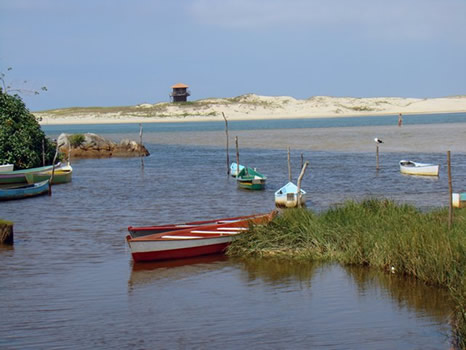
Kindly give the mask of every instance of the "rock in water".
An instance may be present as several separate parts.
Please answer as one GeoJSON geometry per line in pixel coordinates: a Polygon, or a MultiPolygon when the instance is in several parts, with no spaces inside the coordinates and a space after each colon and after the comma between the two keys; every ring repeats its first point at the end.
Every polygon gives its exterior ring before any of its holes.
{"type": "Polygon", "coordinates": [[[63,133],[58,137],[57,141],[60,151],[67,155],[71,147],[71,157],[80,158],[96,158],[119,157],[133,157],[146,156],[151,155],[145,147],[145,146],[129,139],[125,139],[118,143],[116,143],[101,136],[93,133],[87,133],[83,134],[84,138],[79,145],[72,145],[71,139],[73,135],[63,133]]]}

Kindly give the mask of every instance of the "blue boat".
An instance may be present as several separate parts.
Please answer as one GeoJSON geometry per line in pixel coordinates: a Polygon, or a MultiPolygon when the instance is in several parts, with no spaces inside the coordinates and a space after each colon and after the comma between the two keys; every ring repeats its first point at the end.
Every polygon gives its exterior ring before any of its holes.
{"type": "Polygon", "coordinates": [[[245,168],[244,166],[240,164],[238,168],[238,164],[236,162],[232,162],[230,166],[230,172],[231,176],[236,177],[239,172],[245,168]]]}
{"type": "Polygon", "coordinates": [[[0,200],[7,200],[22,199],[31,197],[41,195],[48,193],[49,189],[49,179],[44,181],[33,184],[19,185],[12,187],[4,188],[0,188],[0,200]]]}

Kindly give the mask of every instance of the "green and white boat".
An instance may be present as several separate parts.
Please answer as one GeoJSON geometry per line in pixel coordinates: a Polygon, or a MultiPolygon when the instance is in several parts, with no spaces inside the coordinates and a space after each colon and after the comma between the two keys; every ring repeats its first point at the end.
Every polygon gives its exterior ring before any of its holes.
{"type": "MultiPolygon", "coordinates": [[[[72,172],[73,170],[70,164],[56,168],[53,172],[53,177],[52,184],[60,184],[67,183],[72,181],[72,172]]],[[[52,174],[52,170],[47,170],[49,171],[38,172],[25,174],[26,179],[29,184],[40,182],[46,180],[51,179],[52,174]]]]}
{"type": "Polygon", "coordinates": [[[255,190],[261,190],[265,188],[266,179],[268,179],[264,175],[260,173],[256,170],[248,167],[244,167],[239,173],[237,177],[237,182],[239,187],[244,189],[255,190]]]}
{"type": "MultiPolygon", "coordinates": [[[[34,168],[18,170],[8,171],[4,171],[0,172],[0,184],[10,184],[23,183],[27,183],[26,174],[39,173],[39,172],[50,171],[54,168],[52,165],[47,166],[34,168]]],[[[55,166],[56,168],[60,166],[60,163],[55,166]]]]}

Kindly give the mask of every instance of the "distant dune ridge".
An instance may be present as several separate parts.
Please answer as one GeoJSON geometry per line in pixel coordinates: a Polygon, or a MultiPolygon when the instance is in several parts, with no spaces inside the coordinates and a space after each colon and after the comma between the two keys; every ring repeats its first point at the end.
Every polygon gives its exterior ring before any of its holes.
{"type": "Polygon", "coordinates": [[[364,98],[316,96],[305,99],[297,99],[286,96],[261,96],[253,94],[247,94],[231,98],[211,98],[182,103],[169,103],[165,102],[153,104],[145,103],[134,106],[104,107],[80,107],[34,112],[41,124],[75,124],[164,122],[220,120],[223,112],[229,120],[308,118],[398,114],[447,113],[466,112],[466,95],[436,98],[414,98],[384,97],[364,98]]]}

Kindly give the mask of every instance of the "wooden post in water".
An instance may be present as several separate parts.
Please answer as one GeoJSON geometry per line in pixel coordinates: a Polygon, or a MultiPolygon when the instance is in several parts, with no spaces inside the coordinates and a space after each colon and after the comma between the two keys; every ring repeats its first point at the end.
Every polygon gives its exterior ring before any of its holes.
{"type": "Polygon", "coordinates": [[[303,152],[302,154],[301,152],[301,162],[300,166],[301,170],[304,164],[303,152]]]}
{"type": "Polygon", "coordinates": [[[144,168],[144,164],[142,152],[141,153],[143,142],[142,140],[143,136],[143,128],[142,123],[139,123],[140,130],[139,133],[139,154],[141,158],[141,167],[144,168]]]}
{"type": "Polygon", "coordinates": [[[52,165],[52,171],[51,176],[49,180],[49,188],[48,195],[51,196],[52,194],[52,184],[54,176],[55,168],[56,159],[58,155],[59,150],[58,147],[58,142],[57,142],[55,155],[54,156],[52,165]]]}
{"type": "Polygon", "coordinates": [[[448,229],[452,229],[451,228],[453,221],[453,214],[452,197],[453,191],[452,184],[451,165],[451,152],[447,150],[447,157],[448,175],[449,195],[449,214],[448,229]]]}
{"type": "Polygon", "coordinates": [[[376,147],[376,170],[379,170],[379,146],[377,142],[376,147]]]}
{"type": "Polygon", "coordinates": [[[0,244],[4,244],[13,245],[14,241],[13,224],[12,222],[5,222],[7,221],[1,222],[0,220],[0,244]]]}
{"type": "Polygon", "coordinates": [[[237,165],[236,176],[238,176],[239,172],[239,151],[238,142],[238,138],[236,135],[235,139],[236,149],[236,159],[237,165]]]}
{"type": "Polygon", "coordinates": [[[291,167],[290,152],[290,148],[288,145],[288,154],[287,158],[288,162],[288,177],[290,183],[292,179],[291,167]]]}
{"type": "Polygon", "coordinates": [[[45,148],[44,141],[46,140],[42,139],[42,166],[45,166],[45,148]]]}
{"type": "Polygon", "coordinates": [[[142,123],[139,123],[139,129],[140,127],[139,134],[139,145],[142,146],[143,130],[143,128],[142,123]]]}
{"type": "Polygon", "coordinates": [[[306,161],[303,166],[300,174],[297,181],[297,203],[298,207],[302,207],[302,201],[301,186],[301,182],[307,167],[309,165],[309,161],[306,161]]]}
{"type": "Polygon", "coordinates": [[[226,117],[224,113],[222,112],[223,117],[225,121],[225,125],[226,141],[226,155],[227,171],[227,175],[230,175],[230,170],[229,151],[229,141],[228,126],[228,122],[226,117]]]}

